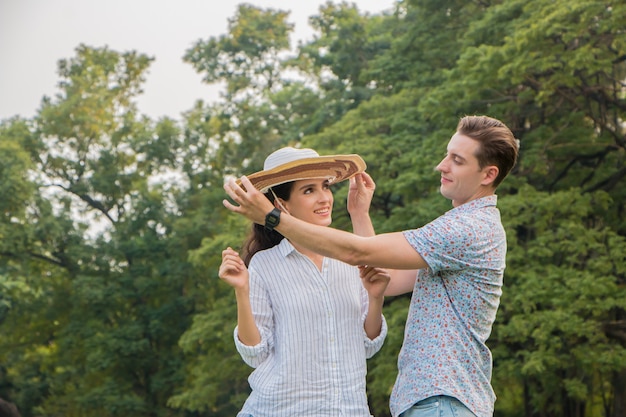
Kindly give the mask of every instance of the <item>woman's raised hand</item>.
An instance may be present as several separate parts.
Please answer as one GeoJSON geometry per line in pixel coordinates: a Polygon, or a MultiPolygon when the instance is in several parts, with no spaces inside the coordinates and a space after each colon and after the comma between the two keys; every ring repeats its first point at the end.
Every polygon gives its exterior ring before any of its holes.
{"type": "Polygon", "coordinates": [[[222,262],[220,266],[218,276],[224,281],[235,288],[243,288],[247,286],[249,277],[248,271],[243,261],[240,257],[238,253],[229,247],[222,252],[222,262]]]}

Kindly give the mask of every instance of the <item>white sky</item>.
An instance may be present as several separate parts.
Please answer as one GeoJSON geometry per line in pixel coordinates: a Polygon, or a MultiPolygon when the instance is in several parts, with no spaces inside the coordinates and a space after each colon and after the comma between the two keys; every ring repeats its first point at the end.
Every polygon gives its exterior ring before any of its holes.
{"type": "MultiPolygon", "coordinates": [[[[60,79],[57,73],[57,61],[75,57],[75,49],[80,43],[93,47],[105,47],[120,52],[133,50],[155,58],[149,69],[143,95],[138,98],[139,111],[156,120],[164,116],[179,118],[181,113],[190,109],[198,98],[210,102],[217,99],[220,86],[210,86],[201,82],[201,75],[181,60],[185,51],[198,40],[227,33],[228,18],[234,17],[237,6],[245,1],[226,0],[0,0],[0,121],[16,115],[28,118],[34,116],[44,96],[53,97],[59,92],[57,85],[60,79]]],[[[318,14],[322,0],[249,0],[244,2],[260,7],[290,11],[289,21],[296,25],[291,45],[296,46],[298,40],[311,40],[314,32],[308,25],[308,17],[318,14]]],[[[350,0],[360,11],[375,14],[391,8],[395,0],[350,0]]]]}

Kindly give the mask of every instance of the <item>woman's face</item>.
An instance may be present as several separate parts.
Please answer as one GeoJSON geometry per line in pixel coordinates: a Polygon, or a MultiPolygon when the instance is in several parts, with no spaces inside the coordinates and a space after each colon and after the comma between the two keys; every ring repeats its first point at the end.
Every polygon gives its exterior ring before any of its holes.
{"type": "Polygon", "coordinates": [[[294,181],[289,200],[281,200],[283,205],[290,215],[310,223],[326,226],[330,225],[332,221],[333,195],[327,179],[309,179],[294,181]]]}

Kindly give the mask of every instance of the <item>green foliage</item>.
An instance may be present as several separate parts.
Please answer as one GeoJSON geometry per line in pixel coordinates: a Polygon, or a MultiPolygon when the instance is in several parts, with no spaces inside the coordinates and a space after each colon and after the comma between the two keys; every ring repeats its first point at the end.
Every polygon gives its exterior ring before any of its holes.
{"type": "MultiPolygon", "coordinates": [[[[342,81],[347,87],[355,90],[367,86],[372,79],[367,77],[365,73],[374,58],[389,47],[391,39],[388,32],[377,31],[385,20],[384,16],[371,17],[360,14],[356,6],[344,2],[338,5],[330,3],[320,6],[319,15],[310,17],[310,25],[321,35],[310,43],[300,45],[297,63],[307,72],[319,75],[326,70],[330,70],[338,80],[342,81]]],[[[341,83],[328,82],[326,90],[330,92],[336,88],[340,88],[341,83]]]]}
{"type": "Polygon", "coordinates": [[[272,89],[277,78],[280,67],[279,53],[284,50],[289,49],[289,34],[293,31],[293,26],[285,21],[289,14],[282,11],[266,10],[243,4],[238,7],[235,18],[229,20],[228,35],[224,35],[217,38],[211,38],[206,41],[199,41],[185,53],[184,61],[188,62],[199,72],[204,73],[204,81],[211,83],[218,81],[226,81],[226,92],[227,96],[232,97],[245,90],[251,89],[255,90],[272,89]]]}
{"type": "Polygon", "coordinates": [[[388,327],[388,335],[382,348],[375,356],[368,360],[368,374],[367,379],[368,399],[372,414],[376,416],[389,416],[389,399],[397,373],[397,358],[402,344],[404,333],[404,328],[409,309],[410,295],[391,298],[385,301],[384,312],[385,319],[388,327]]]}
{"type": "Polygon", "coordinates": [[[0,203],[0,212],[4,222],[12,217],[19,218],[23,217],[25,207],[23,203],[31,198],[31,193],[34,191],[32,185],[28,180],[27,173],[30,168],[30,162],[28,154],[21,144],[21,139],[25,137],[30,137],[26,121],[15,121],[5,126],[0,126],[0,170],[0,193],[3,197],[0,203]]]}
{"type": "Polygon", "coordinates": [[[582,194],[579,189],[550,194],[539,192],[526,185],[517,195],[501,200],[509,242],[505,288],[494,334],[494,362],[498,365],[495,380],[505,386],[524,387],[529,403],[525,405],[534,411],[549,410],[556,415],[567,415],[569,410],[598,406],[616,371],[624,371],[626,348],[622,331],[617,330],[623,322],[626,310],[626,240],[604,224],[601,218],[613,201],[606,193],[582,194]],[[564,402],[553,402],[556,397],[563,398],[564,402]]]}
{"type": "Polygon", "coordinates": [[[43,191],[29,199],[21,221],[24,237],[21,252],[4,252],[2,268],[11,296],[10,309],[3,324],[2,346],[12,347],[7,355],[2,348],[2,363],[11,364],[7,372],[24,415],[62,413],[66,415],[155,415],[180,380],[182,356],[175,346],[189,319],[190,304],[182,289],[190,267],[183,262],[171,263],[172,259],[184,259],[186,255],[169,235],[172,221],[177,214],[174,200],[179,191],[154,181],[176,165],[177,128],[165,119],[154,130],[136,116],[132,99],[138,92],[150,59],[134,53],[120,54],[113,51],[80,46],[75,59],[60,62],[59,73],[64,79],[56,101],[46,99],[32,126],[12,125],[3,132],[3,138],[11,139],[19,129],[23,136],[12,143],[22,143],[33,160],[21,172],[25,186],[43,191]]]}

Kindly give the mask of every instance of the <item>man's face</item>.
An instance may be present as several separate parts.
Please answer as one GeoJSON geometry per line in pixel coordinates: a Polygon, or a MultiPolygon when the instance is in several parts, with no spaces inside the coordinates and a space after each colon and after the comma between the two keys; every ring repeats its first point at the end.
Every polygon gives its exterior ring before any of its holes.
{"type": "Polygon", "coordinates": [[[446,155],[436,168],[441,174],[441,181],[440,191],[443,196],[451,200],[454,207],[485,196],[493,194],[492,184],[494,177],[493,169],[497,175],[497,168],[493,166],[488,166],[481,169],[475,155],[479,148],[479,142],[456,132],[448,143],[446,155]]]}

